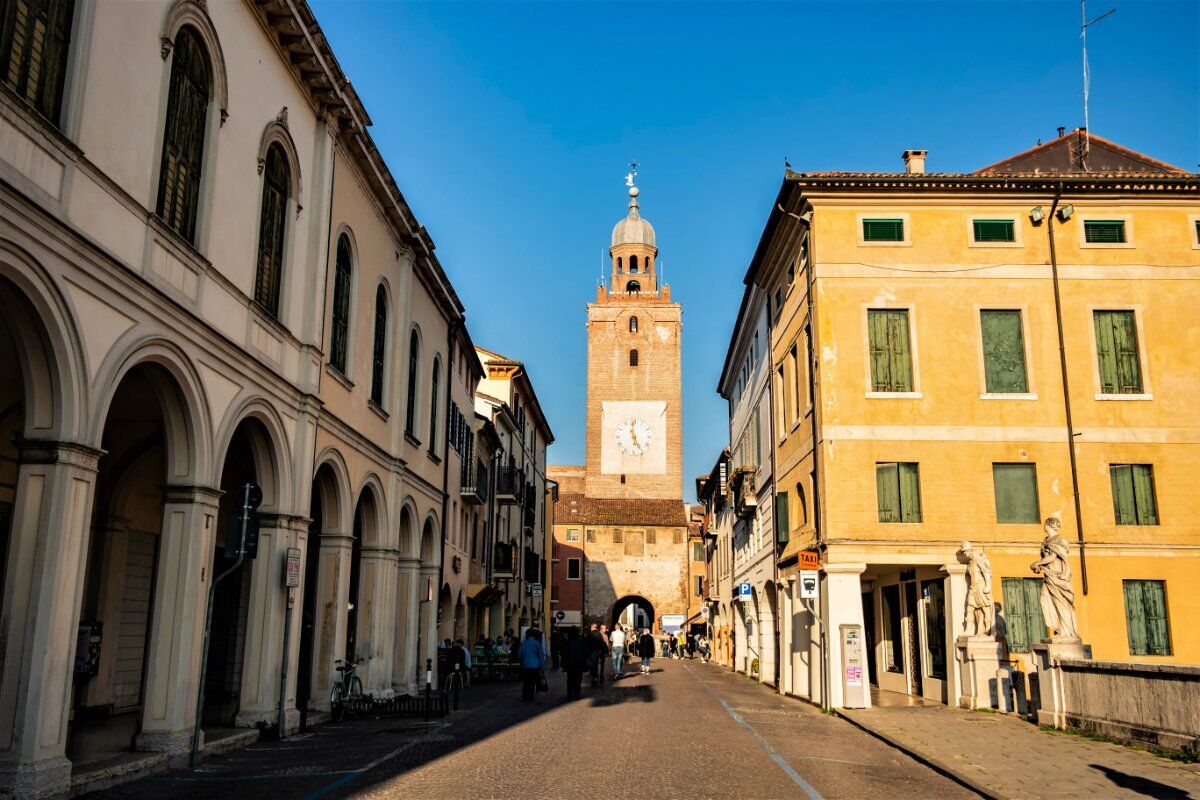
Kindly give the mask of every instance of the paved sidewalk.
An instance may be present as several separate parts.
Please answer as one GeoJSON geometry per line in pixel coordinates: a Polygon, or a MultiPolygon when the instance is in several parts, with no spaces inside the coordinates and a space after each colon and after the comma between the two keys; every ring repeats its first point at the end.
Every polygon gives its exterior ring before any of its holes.
{"type": "Polygon", "coordinates": [[[1069,798],[1152,798],[1176,800],[1200,800],[1200,765],[1180,763],[1121,745],[1091,740],[1061,732],[1046,731],[1013,716],[954,709],[940,704],[904,707],[877,707],[865,710],[845,710],[838,713],[863,728],[988,796],[1000,800],[1065,800],[1069,798]]]}

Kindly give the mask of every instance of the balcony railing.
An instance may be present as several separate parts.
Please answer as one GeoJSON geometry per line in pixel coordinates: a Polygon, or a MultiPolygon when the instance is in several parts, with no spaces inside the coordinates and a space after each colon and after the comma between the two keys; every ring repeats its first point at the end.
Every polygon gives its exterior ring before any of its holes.
{"type": "Polygon", "coordinates": [[[476,459],[474,465],[464,461],[461,484],[461,494],[465,502],[469,504],[481,505],[486,503],[488,496],[489,485],[488,481],[489,473],[485,463],[480,459],[476,459]]]}
{"type": "Polygon", "coordinates": [[[516,466],[510,465],[498,467],[497,475],[496,500],[501,503],[513,504],[521,501],[524,488],[524,475],[516,466]]]}

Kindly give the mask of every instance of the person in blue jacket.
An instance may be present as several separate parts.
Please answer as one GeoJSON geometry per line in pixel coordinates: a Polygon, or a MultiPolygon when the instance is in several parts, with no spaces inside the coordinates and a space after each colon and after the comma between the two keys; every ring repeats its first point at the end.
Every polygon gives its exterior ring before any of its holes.
{"type": "Polygon", "coordinates": [[[522,700],[526,702],[533,702],[536,697],[537,687],[545,665],[545,652],[541,640],[541,632],[534,627],[526,631],[526,636],[519,649],[520,666],[523,685],[522,700]]]}

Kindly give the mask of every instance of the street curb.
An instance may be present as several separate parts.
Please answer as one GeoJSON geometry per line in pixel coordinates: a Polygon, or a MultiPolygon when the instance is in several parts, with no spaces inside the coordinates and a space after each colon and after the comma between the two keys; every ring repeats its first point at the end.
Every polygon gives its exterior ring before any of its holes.
{"type": "Polygon", "coordinates": [[[837,709],[831,709],[832,714],[879,740],[902,752],[942,775],[989,800],[1013,800],[1006,795],[999,794],[951,768],[937,759],[925,755],[907,745],[898,739],[873,729],[845,714],[837,709]]]}

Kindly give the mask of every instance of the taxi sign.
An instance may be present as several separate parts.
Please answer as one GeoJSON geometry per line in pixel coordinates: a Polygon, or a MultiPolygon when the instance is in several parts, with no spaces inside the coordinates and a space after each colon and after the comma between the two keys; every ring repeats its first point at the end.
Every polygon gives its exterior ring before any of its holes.
{"type": "Polygon", "coordinates": [[[820,566],[819,553],[813,550],[803,550],[798,552],[798,569],[803,571],[814,570],[818,570],[820,566]]]}

